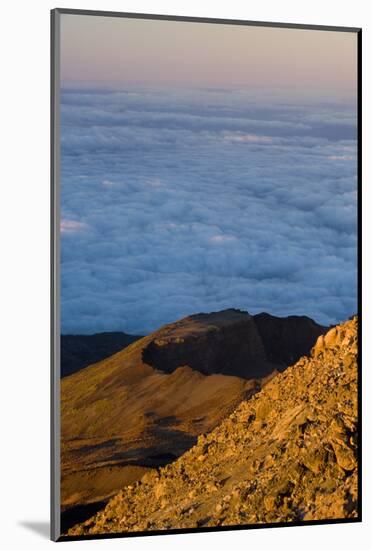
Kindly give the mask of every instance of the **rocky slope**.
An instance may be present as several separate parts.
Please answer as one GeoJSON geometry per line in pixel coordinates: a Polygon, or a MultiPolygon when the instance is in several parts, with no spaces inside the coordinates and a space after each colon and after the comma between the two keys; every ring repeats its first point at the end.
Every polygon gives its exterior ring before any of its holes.
{"type": "Polygon", "coordinates": [[[89,335],[61,335],[61,376],[62,378],[78,371],[87,366],[102,360],[123,349],[141,337],[141,336],[130,335],[122,332],[106,332],[89,335]]]}
{"type": "Polygon", "coordinates": [[[295,364],[273,378],[262,390],[247,401],[242,402],[232,414],[210,433],[199,436],[197,444],[176,461],[157,471],[148,472],[141,480],[126,487],[110,500],[106,508],[84,523],[70,530],[69,535],[76,535],[247,524],[252,523],[288,522],[336,518],[357,517],[357,319],[353,318],[319,338],[309,357],[303,357],[295,364]]]}
{"type": "Polygon", "coordinates": [[[148,469],[165,465],[173,461],[196,443],[197,436],[213,429],[243,400],[252,395],[284,366],[285,357],[294,357],[300,351],[306,353],[325,329],[304,317],[283,319],[267,316],[267,322],[256,324],[253,316],[237,310],[227,310],[216,313],[195,315],[163,327],[149,336],[143,338],[111,357],[63,379],[61,385],[61,465],[62,469],[61,492],[62,508],[64,512],[78,506],[104,501],[124,486],[140,478],[148,469]],[[278,355],[264,341],[262,335],[276,332],[281,335],[283,328],[293,323],[299,324],[306,336],[299,341],[297,332],[288,330],[283,340],[286,356],[278,355]]]}

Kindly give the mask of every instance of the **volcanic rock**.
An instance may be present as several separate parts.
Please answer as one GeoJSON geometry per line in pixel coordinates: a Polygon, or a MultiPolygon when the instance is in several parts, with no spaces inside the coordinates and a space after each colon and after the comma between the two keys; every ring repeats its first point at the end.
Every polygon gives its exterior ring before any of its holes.
{"type": "Polygon", "coordinates": [[[321,354],[315,345],[310,356],[301,358],[297,363],[276,376],[257,393],[242,403],[210,433],[199,436],[196,444],[176,461],[160,469],[155,478],[134,482],[132,492],[125,488],[109,501],[106,508],[85,522],[70,530],[68,535],[77,535],[239,525],[248,524],[351,518],[356,518],[358,513],[357,446],[357,317],[341,325],[326,339],[321,339],[321,354]],[[159,490],[162,499],[157,498],[159,490]]]}
{"type": "MultiPolygon", "coordinates": [[[[299,354],[308,353],[316,338],[327,330],[305,317],[291,317],[282,319],[265,314],[254,316],[239,310],[230,309],[221,312],[194,315],[163,327],[151,334],[138,340],[123,350],[62,380],[61,385],[61,495],[63,518],[77,507],[103,502],[126,485],[130,485],[152,469],[171,463],[196,443],[197,436],[212,430],[244,400],[249,398],[299,354]]],[[[256,414],[255,427],[262,425],[271,405],[265,402],[256,414]]],[[[201,468],[203,459],[196,461],[201,468]]]]}

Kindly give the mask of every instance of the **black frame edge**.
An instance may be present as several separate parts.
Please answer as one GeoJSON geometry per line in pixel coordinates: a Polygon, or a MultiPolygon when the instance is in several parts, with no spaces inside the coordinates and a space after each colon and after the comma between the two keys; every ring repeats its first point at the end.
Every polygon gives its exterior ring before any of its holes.
{"type": "Polygon", "coordinates": [[[63,8],[54,8],[58,14],[75,15],[128,18],[157,20],[172,21],[195,22],[203,23],[220,24],[241,25],[278,28],[331,31],[338,32],[357,32],[361,30],[360,27],[332,26],[328,25],[303,24],[280,22],[257,21],[237,19],[212,18],[193,16],[185,16],[166,14],[159,14],[109,11],[101,10],[91,10],[63,8]]]}
{"type": "Polygon", "coordinates": [[[164,530],[113,533],[95,534],[91,535],[61,536],[57,542],[65,542],[87,540],[100,540],[118,538],[130,538],[189,534],[235,531],[246,531],[260,529],[269,529],[297,527],[308,527],[321,525],[325,526],[351,524],[361,522],[361,518],[338,518],[340,519],[314,520],[298,522],[282,522],[258,524],[251,524],[231,526],[206,527],[164,530]]]}
{"type": "Polygon", "coordinates": [[[50,538],[55,541],[55,532],[54,534],[56,512],[54,504],[55,498],[55,489],[54,468],[55,454],[53,433],[54,425],[54,342],[54,260],[54,233],[53,229],[54,211],[54,135],[55,131],[54,110],[55,78],[54,80],[54,62],[53,58],[56,47],[55,40],[55,12],[53,9],[50,14],[50,264],[51,268],[50,281],[50,299],[51,303],[50,318],[50,377],[51,381],[50,390],[50,538]]]}
{"type": "Polygon", "coordinates": [[[51,269],[50,292],[51,307],[50,312],[50,376],[51,380],[50,393],[50,408],[51,412],[50,421],[50,499],[51,503],[50,516],[50,540],[57,541],[60,537],[60,406],[59,399],[60,377],[60,363],[59,314],[59,184],[58,180],[59,162],[59,84],[59,35],[60,17],[59,10],[50,10],[50,111],[51,115],[50,126],[50,260],[51,269]]]}
{"type": "Polygon", "coordinates": [[[357,193],[357,274],[358,308],[358,452],[357,456],[358,468],[358,513],[359,521],[362,521],[362,443],[363,431],[362,408],[362,365],[363,361],[362,350],[362,251],[362,29],[359,29],[357,35],[357,193]]]}

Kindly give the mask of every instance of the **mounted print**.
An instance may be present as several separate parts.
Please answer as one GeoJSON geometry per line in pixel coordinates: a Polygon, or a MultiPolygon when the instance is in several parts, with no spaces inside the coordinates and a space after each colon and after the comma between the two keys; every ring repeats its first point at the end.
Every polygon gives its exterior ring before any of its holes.
{"type": "Polygon", "coordinates": [[[360,112],[360,29],[57,9],[52,16],[52,539],[63,540],[352,521],[361,520],[359,481],[359,319],[360,112]]]}

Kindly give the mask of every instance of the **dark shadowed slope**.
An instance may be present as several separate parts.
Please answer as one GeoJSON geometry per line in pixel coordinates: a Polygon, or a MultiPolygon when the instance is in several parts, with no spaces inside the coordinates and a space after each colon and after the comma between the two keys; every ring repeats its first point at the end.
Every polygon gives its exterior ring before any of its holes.
{"type": "Polygon", "coordinates": [[[157,369],[166,372],[173,372],[178,366],[186,365],[204,374],[213,374],[217,373],[237,376],[247,379],[264,377],[277,368],[291,365],[299,358],[308,353],[319,335],[323,334],[327,329],[307,317],[292,316],[284,318],[275,317],[265,313],[253,316],[244,311],[231,309],[220,312],[194,315],[165,326],[154,333],[150,343],[143,349],[143,361],[157,369]]]}
{"type": "Polygon", "coordinates": [[[61,335],[61,377],[67,376],[85,367],[108,357],[121,350],[140,338],[142,336],[131,335],[121,332],[106,332],[90,335],[61,335]]]}
{"type": "Polygon", "coordinates": [[[139,481],[119,492],[109,503],[105,509],[83,524],[72,529],[69,534],[74,535],[221,526],[264,523],[356,518],[358,513],[357,448],[357,317],[319,337],[310,357],[303,357],[295,364],[276,376],[248,401],[244,401],[232,414],[210,433],[199,437],[197,444],[176,461],[157,472],[150,472],[139,481]]]}
{"type": "Polygon", "coordinates": [[[320,325],[308,317],[304,316],[290,316],[282,318],[265,313],[254,315],[254,321],[261,338],[268,359],[283,366],[292,365],[301,357],[308,354],[316,339],[328,329],[320,325]]]}

